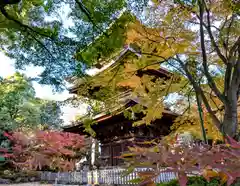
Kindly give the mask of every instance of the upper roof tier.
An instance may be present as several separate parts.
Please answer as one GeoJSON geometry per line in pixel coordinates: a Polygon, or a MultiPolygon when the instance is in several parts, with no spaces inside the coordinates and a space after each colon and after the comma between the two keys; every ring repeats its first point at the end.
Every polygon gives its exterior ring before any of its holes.
{"type": "Polygon", "coordinates": [[[144,75],[149,75],[155,77],[153,80],[157,78],[164,78],[169,79],[172,74],[165,69],[159,66],[161,65],[155,66],[150,65],[145,67],[140,68],[136,68],[132,67],[133,65],[132,60],[140,60],[142,56],[140,51],[137,46],[133,45],[126,45],[123,50],[114,58],[110,62],[98,65],[101,68],[96,68],[90,69],[86,71],[87,76],[83,78],[79,78],[73,77],[68,79],[68,81],[75,85],[69,89],[70,93],[77,94],[88,97],[95,98],[94,93],[98,91],[102,88],[108,85],[118,75],[119,75],[117,84],[117,88],[120,92],[124,92],[130,89],[134,88],[134,82],[138,81],[138,78],[144,75]],[[133,69],[133,73],[125,69],[133,69]],[[83,89],[86,91],[79,91],[83,89]]]}

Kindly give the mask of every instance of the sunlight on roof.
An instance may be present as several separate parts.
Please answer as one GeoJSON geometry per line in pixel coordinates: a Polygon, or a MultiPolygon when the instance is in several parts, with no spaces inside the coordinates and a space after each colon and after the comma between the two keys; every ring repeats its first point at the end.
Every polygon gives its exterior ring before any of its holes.
{"type": "Polygon", "coordinates": [[[114,60],[110,60],[112,61],[106,65],[104,65],[101,69],[95,68],[90,69],[86,70],[86,73],[91,76],[93,76],[103,71],[113,64],[115,61],[114,60]]]}

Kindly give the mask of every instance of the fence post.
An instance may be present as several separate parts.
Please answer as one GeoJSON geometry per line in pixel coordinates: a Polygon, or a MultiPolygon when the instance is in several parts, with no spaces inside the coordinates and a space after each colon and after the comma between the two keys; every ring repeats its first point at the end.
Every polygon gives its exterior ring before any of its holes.
{"type": "Polygon", "coordinates": [[[87,174],[88,180],[88,184],[91,185],[92,183],[92,171],[88,171],[87,174]]]}
{"type": "Polygon", "coordinates": [[[99,184],[99,179],[98,181],[99,175],[98,174],[98,170],[94,170],[93,175],[94,173],[94,184],[99,184]]]}

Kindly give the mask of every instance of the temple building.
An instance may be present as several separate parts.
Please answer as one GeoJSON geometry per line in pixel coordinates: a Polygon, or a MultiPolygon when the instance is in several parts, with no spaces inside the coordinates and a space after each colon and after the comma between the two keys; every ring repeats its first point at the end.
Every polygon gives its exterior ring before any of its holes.
{"type": "MultiPolygon", "coordinates": [[[[94,139],[100,143],[101,148],[100,159],[102,160],[100,166],[106,167],[107,166],[119,166],[123,164],[122,160],[116,157],[120,156],[124,152],[128,150],[128,146],[142,144],[141,142],[160,139],[170,133],[170,126],[172,125],[173,121],[178,115],[172,112],[168,109],[164,110],[161,118],[154,121],[149,125],[144,125],[134,126],[133,123],[143,118],[145,113],[141,112],[137,113],[132,112],[132,108],[138,104],[142,105],[144,107],[148,107],[148,103],[143,103],[139,97],[133,94],[134,84],[133,82],[139,77],[146,75],[153,77],[151,81],[155,81],[160,77],[163,81],[171,78],[171,73],[159,66],[159,68],[149,68],[138,70],[132,80],[127,81],[125,80],[118,82],[116,87],[117,93],[108,100],[116,100],[116,103],[102,111],[95,114],[92,118],[96,124],[93,124],[91,127],[95,134],[94,139]],[[126,117],[125,114],[126,110],[132,113],[132,117],[126,117]]],[[[69,89],[70,93],[88,97],[90,99],[94,99],[99,100],[99,93],[96,97],[98,91],[107,85],[103,83],[88,84],[90,80],[92,83],[93,80],[102,76],[107,76],[107,74],[116,74],[114,72],[118,70],[120,64],[123,64],[130,59],[137,59],[141,58],[141,53],[139,52],[130,45],[124,48],[117,57],[108,64],[98,69],[96,74],[92,76],[86,81],[72,78],[72,83],[75,85],[69,89]],[[81,91],[84,86],[86,91],[81,91]]],[[[90,134],[85,131],[83,120],[79,120],[68,126],[64,127],[64,131],[76,133],[90,136],[90,134]]]]}

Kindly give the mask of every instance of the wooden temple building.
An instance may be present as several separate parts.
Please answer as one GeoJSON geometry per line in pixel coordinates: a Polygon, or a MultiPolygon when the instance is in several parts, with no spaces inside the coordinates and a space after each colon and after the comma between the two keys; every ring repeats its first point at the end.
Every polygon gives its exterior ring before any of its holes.
{"type": "MultiPolygon", "coordinates": [[[[93,119],[97,124],[92,125],[92,128],[96,134],[94,138],[100,143],[101,148],[101,152],[100,157],[102,161],[101,162],[103,167],[114,166],[118,166],[122,165],[123,161],[116,157],[121,155],[124,152],[128,150],[128,146],[134,145],[147,140],[159,139],[164,136],[168,135],[170,132],[170,126],[172,125],[173,121],[178,115],[174,113],[167,109],[164,110],[161,119],[157,119],[149,125],[145,125],[135,126],[132,125],[135,121],[140,119],[145,116],[142,112],[134,115],[134,119],[130,119],[124,116],[124,110],[130,110],[135,105],[140,103],[137,97],[132,95],[132,91],[131,87],[127,86],[121,86],[119,89],[119,94],[116,96],[119,104],[110,109],[109,108],[107,113],[103,111],[93,116],[93,119]]],[[[118,67],[116,66],[131,55],[138,58],[141,57],[139,53],[129,46],[123,50],[120,54],[111,64],[104,68],[104,70],[99,70],[99,72],[96,76],[108,70],[112,70],[118,67]]],[[[171,73],[164,69],[159,67],[159,69],[148,69],[142,70],[136,73],[138,77],[147,74],[153,76],[157,78],[169,79],[171,77],[171,73]]],[[[69,132],[76,133],[84,135],[89,135],[84,129],[83,121],[77,121],[72,125],[64,127],[64,131],[69,132]]],[[[101,85],[89,87],[88,92],[90,97],[94,99],[94,92],[99,90],[101,87],[101,85]]],[[[75,84],[75,86],[70,89],[70,93],[79,94],[78,89],[85,83],[81,83],[75,84]]]]}

